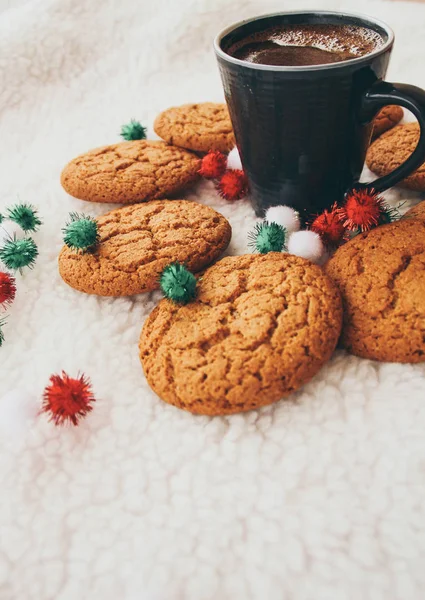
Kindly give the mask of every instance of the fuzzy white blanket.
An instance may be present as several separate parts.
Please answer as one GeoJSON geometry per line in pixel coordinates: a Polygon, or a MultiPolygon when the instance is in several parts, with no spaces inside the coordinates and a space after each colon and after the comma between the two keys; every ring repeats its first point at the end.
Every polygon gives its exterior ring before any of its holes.
{"type": "MultiPolygon", "coordinates": [[[[90,297],[68,288],[58,277],[56,261],[61,244],[61,228],[71,210],[98,215],[114,206],[95,206],[68,197],[59,185],[60,170],[70,158],[92,147],[117,141],[120,126],[134,116],[151,129],[158,111],[185,102],[223,99],[211,43],[213,36],[223,25],[257,13],[302,7],[296,1],[154,0],[0,0],[0,80],[1,208],[19,199],[38,205],[44,224],[37,238],[41,251],[35,269],[18,278],[18,293],[5,330],[7,340],[0,351],[0,395],[21,386],[39,397],[51,374],[65,370],[72,375],[82,370],[91,378],[98,401],[92,414],[77,428],[57,429],[41,417],[21,447],[12,449],[0,439],[0,600],[421,600],[425,593],[425,367],[374,363],[338,352],[313,381],[289,399],[262,410],[225,418],[196,417],[162,403],[148,388],[138,359],[137,342],[144,320],[161,296],[157,293],[116,300],[90,297]]],[[[363,11],[382,18],[395,28],[398,37],[388,78],[425,86],[424,55],[425,6],[397,2],[321,0],[301,3],[305,7],[363,11]]],[[[231,204],[219,200],[210,184],[202,184],[188,197],[214,206],[230,219],[235,233],[228,252],[242,254],[253,216],[247,201],[231,204]]],[[[390,192],[387,198],[415,203],[419,198],[413,192],[390,192]]]]}

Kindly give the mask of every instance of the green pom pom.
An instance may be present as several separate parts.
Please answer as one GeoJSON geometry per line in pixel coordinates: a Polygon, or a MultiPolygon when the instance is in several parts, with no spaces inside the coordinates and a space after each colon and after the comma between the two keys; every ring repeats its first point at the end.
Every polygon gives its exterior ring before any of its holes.
{"type": "Polygon", "coordinates": [[[269,223],[266,221],[256,225],[253,232],[249,233],[249,245],[253,250],[263,254],[270,252],[280,252],[285,249],[286,233],[285,228],[280,225],[273,222],[269,223]]]}
{"type": "Polygon", "coordinates": [[[25,267],[32,268],[38,255],[38,249],[33,239],[31,238],[16,239],[16,235],[13,239],[8,240],[0,250],[0,259],[9,270],[20,270],[25,267]]]}
{"type": "Polygon", "coordinates": [[[78,250],[85,252],[95,247],[99,241],[98,225],[95,219],[89,216],[81,215],[74,213],[70,213],[70,220],[63,229],[64,238],[64,243],[70,248],[74,250],[78,250]]]}
{"type": "Polygon", "coordinates": [[[4,335],[3,328],[6,323],[6,320],[4,319],[0,319],[0,347],[1,347],[5,339],[4,335]]]}
{"type": "Polygon", "coordinates": [[[34,207],[28,204],[18,204],[7,210],[7,217],[11,220],[19,225],[24,232],[33,231],[31,232],[36,232],[42,223],[38,216],[37,211],[34,207]]]}
{"type": "Polygon", "coordinates": [[[146,128],[141,125],[141,123],[133,119],[131,119],[130,123],[126,124],[122,126],[120,135],[124,140],[129,141],[139,140],[146,139],[146,128]]]}
{"type": "Polygon", "coordinates": [[[181,264],[177,262],[169,265],[163,270],[160,279],[160,287],[165,297],[179,304],[186,304],[190,301],[195,298],[196,292],[196,277],[181,264]]]}
{"type": "Polygon", "coordinates": [[[4,221],[4,217],[0,212],[0,224],[4,221]]]}
{"type": "Polygon", "coordinates": [[[381,214],[378,225],[386,224],[391,223],[401,218],[401,214],[399,209],[403,206],[404,202],[395,207],[391,207],[385,203],[383,212],[381,214]]]}

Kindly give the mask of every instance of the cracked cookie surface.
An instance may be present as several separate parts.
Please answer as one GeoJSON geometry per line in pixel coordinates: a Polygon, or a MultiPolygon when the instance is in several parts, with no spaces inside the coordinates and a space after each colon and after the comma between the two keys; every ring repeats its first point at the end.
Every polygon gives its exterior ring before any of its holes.
{"type": "Polygon", "coordinates": [[[195,155],[187,151],[160,141],[137,140],[137,141],[124,142],[98,148],[81,155],[69,162],[63,170],[61,176],[61,185],[71,195],[82,200],[97,202],[119,203],[123,204],[141,202],[164,197],[171,196],[194,181],[199,178],[200,159],[195,155]]]}
{"type": "Polygon", "coordinates": [[[229,243],[231,236],[231,227],[227,220],[219,213],[207,206],[187,201],[165,200],[129,206],[113,210],[97,219],[100,238],[100,242],[94,252],[79,253],[64,246],[58,258],[60,276],[67,284],[76,289],[85,293],[116,297],[131,295],[153,290],[159,288],[159,275],[166,266],[175,261],[183,262],[191,271],[196,272],[202,269],[218,258],[229,243]]]}
{"type": "Polygon", "coordinates": [[[225,153],[229,152],[235,145],[235,141],[231,121],[226,104],[205,102],[207,103],[189,104],[171,108],[161,113],[156,119],[154,125],[155,132],[163,139],[168,142],[187,149],[199,152],[207,152],[211,150],[218,150],[225,153]]]}
{"type": "Polygon", "coordinates": [[[147,319],[141,334],[139,346],[141,360],[149,385],[164,401],[196,414],[217,415],[229,414],[253,409],[279,400],[311,379],[332,354],[340,333],[342,316],[340,296],[335,286],[319,267],[303,259],[283,253],[270,253],[266,255],[250,255],[226,257],[205,271],[198,283],[196,300],[183,307],[163,299],[147,319]]]}
{"type": "Polygon", "coordinates": [[[344,316],[341,340],[349,352],[365,358],[394,362],[425,362],[425,222],[415,219],[406,219],[390,224],[381,226],[367,233],[358,235],[339,249],[326,265],[325,270],[338,286],[343,300],[344,316]]]}
{"type": "MultiPolygon", "coordinates": [[[[397,126],[383,134],[369,147],[366,157],[366,164],[373,172],[380,176],[387,175],[407,160],[416,148],[419,138],[420,129],[418,123],[408,123],[397,126]]],[[[397,185],[407,188],[420,191],[425,191],[425,162],[418,169],[397,185]]]]}
{"type": "Polygon", "coordinates": [[[373,125],[373,129],[372,138],[375,139],[383,133],[388,130],[392,128],[400,122],[404,115],[402,107],[395,105],[388,105],[381,109],[378,113],[374,120],[373,125]]]}

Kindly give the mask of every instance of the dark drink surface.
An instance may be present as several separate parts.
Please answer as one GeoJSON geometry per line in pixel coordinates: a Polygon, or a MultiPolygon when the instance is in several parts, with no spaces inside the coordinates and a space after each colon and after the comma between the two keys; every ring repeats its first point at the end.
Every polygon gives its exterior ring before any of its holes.
{"type": "Polygon", "coordinates": [[[285,25],[269,27],[251,34],[239,40],[233,42],[229,47],[224,49],[230,56],[248,62],[260,64],[280,66],[298,66],[327,64],[349,60],[367,55],[380,47],[384,43],[381,37],[376,31],[357,25],[307,24],[305,25],[285,25]]]}

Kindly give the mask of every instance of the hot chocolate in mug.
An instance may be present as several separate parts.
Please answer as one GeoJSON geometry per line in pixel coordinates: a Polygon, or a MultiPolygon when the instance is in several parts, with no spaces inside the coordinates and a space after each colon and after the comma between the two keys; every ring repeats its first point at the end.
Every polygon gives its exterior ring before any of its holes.
{"type": "Polygon", "coordinates": [[[425,91],[415,86],[384,81],[394,41],[394,33],[385,23],[368,17],[322,11],[280,13],[262,16],[235,24],[227,28],[216,37],[214,44],[226,98],[242,163],[249,180],[251,198],[257,215],[262,217],[269,206],[285,204],[294,207],[304,217],[318,213],[343,199],[345,193],[353,187],[372,187],[377,191],[383,191],[405,178],[425,161],[425,91]],[[420,123],[421,135],[416,150],[405,162],[391,173],[369,184],[358,184],[371,136],[373,119],[382,106],[396,104],[411,111],[420,123]]]}

